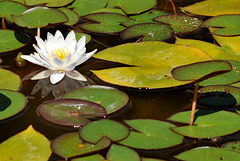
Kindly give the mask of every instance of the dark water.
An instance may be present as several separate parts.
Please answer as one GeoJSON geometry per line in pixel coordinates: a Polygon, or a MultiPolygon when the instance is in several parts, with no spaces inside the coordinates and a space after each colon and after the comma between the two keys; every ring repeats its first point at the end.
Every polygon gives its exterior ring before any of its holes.
{"type": "MultiPolygon", "coordinates": [[[[192,96],[191,90],[193,90],[192,86],[182,87],[174,89],[156,90],[133,90],[128,88],[116,87],[127,93],[130,98],[130,105],[126,110],[119,114],[111,117],[111,118],[119,121],[138,118],[148,118],[166,121],[166,119],[173,114],[190,108],[192,96]]],[[[20,90],[25,95],[29,97],[27,109],[20,114],[11,119],[0,122],[0,142],[1,142],[14,135],[26,129],[29,125],[33,125],[34,128],[51,140],[63,133],[75,130],[71,128],[62,128],[46,122],[39,118],[35,111],[38,106],[45,101],[55,99],[51,93],[46,98],[41,98],[41,93],[39,92],[32,96],[31,93],[32,89],[37,82],[38,81],[24,81],[20,90]]],[[[168,149],[156,151],[138,151],[142,157],[154,157],[169,160],[176,160],[172,156],[190,148],[202,145],[214,145],[216,144],[208,140],[202,140],[198,141],[187,138],[182,145],[168,149]]],[[[36,69],[38,67],[30,63],[24,68],[19,68],[14,65],[14,59],[20,50],[23,54],[31,54],[34,50],[31,44],[36,42],[32,37],[32,42],[25,46],[25,47],[15,51],[3,54],[0,54],[0,58],[4,60],[1,65],[14,72],[22,78],[36,69]]],[[[94,81],[95,84],[111,86],[110,84],[106,84],[95,77],[88,69],[101,69],[115,65],[111,63],[97,60],[92,58],[82,65],[78,66],[77,69],[83,74],[87,76],[94,81]]],[[[111,47],[125,42],[121,40],[119,35],[110,36],[104,35],[93,35],[93,39],[98,41],[111,47]]],[[[210,41],[212,40],[205,36],[207,31],[203,29],[193,34],[185,35],[179,35],[179,36],[197,39],[201,39],[210,41]]],[[[159,0],[159,5],[157,8],[168,13],[173,13],[171,3],[167,0],[159,0]]],[[[200,0],[173,0],[177,8],[187,6],[200,0]]],[[[100,51],[107,48],[93,40],[86,48],[90,51],[96,48],[100,51]]],[[[42,37],[46,36],[47,29],[42,30],[42,37]]],[[[50,159],[54,160],[61,159],[54,155],[50,159]]],[[[238,136],[237,133],[228,140],[238,136]]],[[[59,27],[60,30],[65,30],[64,27],[59,27]]],[[[181,12],[178,8],[177,12],[181,12]]]]}

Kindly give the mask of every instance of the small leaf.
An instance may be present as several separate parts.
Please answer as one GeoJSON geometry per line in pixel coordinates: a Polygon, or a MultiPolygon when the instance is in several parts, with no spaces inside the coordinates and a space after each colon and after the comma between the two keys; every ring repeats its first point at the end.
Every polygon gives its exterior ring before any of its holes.
{"type": "Polygon", "coordinates": [[[163,41],[168,39],[172,37],[173,33],[174,34],[172,29],[167,25],[158,23],[159,24],[151,23],[146,23],[142,24],[138,24],[127,27],[121,34],[122,39],[127,39],[138,38],[142,37],[142,40],[145,41],[163,41]]]}
{"type": "Polygon", "coordinates": [[[6,119],[15,115],[19,113],[24,109],[27,104],[27,100],[25,96],[22,94],[18,92],[9,90],[0,89],[0,96],[1,102],[0,100],[1,105],[0,110],[0,120],[6,119]]]}
{"type": "Polygon", "coordinates": [[[15,90],[16,92],[19,88],[21,83],[20,77],[16,74],[8,70],[2,69],[0,67],[0,88],[3,89],[15,90]]]}
{"type": "Polygon", "coordinates": [[[123,125],[122,124],[115,121],[106,119],[102,119],[102,120],[92,122],[82,127],[79,132],[81,138],[86,141],[92,143],[96,143],[103,138],[106,137],[113,141],[117,141],[121,140],[125,138],[129,135],[129,130],[123,125]]]}
{"type": "Polygon", "coordinates": [[[91,36],[88,34],[75,32],[77,33],[75,33],[76,39],[78,42],[82,36],[85,35],[86,37],[86,44],[90,42],[91,40],[91,36]]]}
{"type": "Polygon", "coordinates": [[[211,27],[218,28],[212,32],[213,34],[223,36],[233,36],[240,35],[240,31],[239,27],[240,23],[240,14],[236,15],[222,15],[211,18],[207,20],[203,23],[203,26],[211,27]]]}
{"type": "Polygon", "coordinates": [[[93,86],[86,86],[72,91],[64,95],[62,98],[67,98],[80,99],[89,101],[97,103],[101,105],[107,110],[107,114],[111,114],[121,109],[127,105],[129,101],[129,98],[127,94],[115,88],[111,87],[95,85],[91,85],[93,86]]]}
{"type": "Polygon", "coordinates": [[[31,160],[38,161],[47,161],[49,158],[51,154],[50,142],[49,141],[45,136],[38,132],[34,130],[32,126],[29,126],[27,129],[11,137],[0,144],[0,150],[1,160],[6,161],[14,160],[23,161],[31,160]]]}
{"type": "Polygon", "coordinates": [[[103,149],[108,147],[111,143],[111,141],[106,138],[104,138],[96,144],[91,144],[84,142],[79,138],[78,133],[74,132],[70,133],[63,134],[54,139],[51,144],[51,149],[52,147],[53,152],[62,157],[67,159],[68,158],[80,156],[85,155],[102,150],[103,149]]]}
{"type": "Polygon", "coordinates": [[[64,14],[68,17],[69,21],[63,24],[66,25],[71,26],[77,23],[78,23],[80,18],[78,14],[70,9],[62,7],[63,8],[58,8],[58,10],[63,11],[61,12],[66,13],[64,14]]]}
{"type": "Polygon", "coordinates": [[[37,108],[37,112],[45,119],[51,122],[59,125],[70,126],[81,126],[87,123],[92,122],[87,118],[102,117],[103,117],[107,115],[105,108],[98,104],[92,102],[76,99],[61,99],[57,100],[49,101],[43,103],[37,108]]]}
{"type": "Polygon", "coordinates": [[[56,9],[44,7],[34,7],[22,13],[21,15],[17,16],[12,15],[11,17],[16,24],[23,27],[34,28],[39,28],[48,26],[50,24],[58,24],[67,22],[68,20],[67,16],[61,11],[56,9]]]}
{"type": "Polygon", "coordinates": [[[95,154],[93,155],[88,156],[77,158],[71,159],[71,161],[104,161],[103,155],[102,157],[100,154],[95,154]]]}
{"type": "Polygon", "coordinates": [[[228,161],[240,160],[240,155],[239,153],[214,147],[210,147],[204,146],[206,147],[200,147],[183,152],[175,156],[175,158],[182,160],[186,160],[203,161],[213,161],[230,160],[228,161]]]}
{"type": "Polygon", "coordinates": [[[174,125],[166,122],[154,120],[146,119],[138,119],[134,120],[130,120],[124,121],[131,127],[137,131],[131,131],[129,136],[125,139],[117,143],[130,147],[140,149],[152,150],[157,149],[168,148],[179,144],[183,142],[183,137],[175,133],[170,130],[171,127],[175,127],[174,125]]]}
{"type": "MultiPolygon", "coordinates": [[[[240,116],[234,113],[225,111],[211,110],[200,110],[196,111],[195,116],[194,126],[186,126],[176,127],[172,128],[172,130],[179,134],[190,137],[195,138],[206,138],[217,137],[226,135],[231,134],[240,130],[240,116]]],[[[167,119],[169,120],[184,123],[189,123],[191,111],[184,111],[186,112],[182,112],[175,114],[169,118],[167,119]]]]}

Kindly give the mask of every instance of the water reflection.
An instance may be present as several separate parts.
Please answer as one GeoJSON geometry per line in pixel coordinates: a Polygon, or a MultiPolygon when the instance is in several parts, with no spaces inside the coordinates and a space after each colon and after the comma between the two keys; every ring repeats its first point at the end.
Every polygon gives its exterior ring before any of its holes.
{"type": "MultiPolygon", "coordinates": [[[[49,78],[47,78],[39,80],[33,88],[31,94],[32,95],[34,95],[41,90],[41,96],[42,98],[46,97],[51,91],[52,95],[57,99],[62,97],[61,96],[68,92],[72,90],[83,86],[94,85],[95,85],[94,81],[84,75],[86,77],[87,81],[83,81],[72,79],[66,76],[58,83],[57,84],[53,84],[51,83],[49,78]]],[[[25,81],[30,79],[36,74],[42,71],[43,71],[43,69],[39,69],[41,70],[38,70],[29,74],[22,79],[22,81],[25,81]]]]}

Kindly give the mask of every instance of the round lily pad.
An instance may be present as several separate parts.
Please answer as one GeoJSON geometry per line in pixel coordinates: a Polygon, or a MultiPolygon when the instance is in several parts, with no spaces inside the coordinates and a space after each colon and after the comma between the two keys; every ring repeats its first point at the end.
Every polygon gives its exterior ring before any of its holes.
{"type": "Polygon", "coordinates": [[[73,25],[79,22],[80,16],[74,11],[70,9],[64,7],[60,8],[57,9],[65,13],[69,20],[68,22],[64,23],[64,25],[72,26],[73,25]]]}
{"type": "Polygon", "coordinates": [[[106,108],[107,114],[111,114],[121,109],[127,105],[129,101],[129,99],[128,95],[121,91],[115,88],[111,87],[95,85],[91,85],[93,86],[86,86],[72,91],[64,95],[62,98],[69,98],[80,99],[89,101],[97,103],[106,108]]]}
{"type": "Polygon", "coordinates": [[[104,161],[104,157],[99,154],[93,154],[95,155],[91,155],[78,158],[71,159],[71,161],[104,161]]]}
{"type": "Polygon", "coordinates": [[[0,30],[0,53],[2,53],[10,51],[21,48],[22,47],[26,45],[26,43],[31,39],[28,36],[22,33],[11,30],[0,30]]]}
{"type": "Polygon", "coordinates": [[[79,138],[78,133],[74,132],[70,133],[63,134],[54,139],[51,144],[52,151],[58,155],[62,157],[67,159],[67,158],[80,156],[85,155],[102,150],[103,149],[108,147],[111,143],[111,141],[106,138],[104,138],[96,144],[90,144],[85,142],[79,138]]]}
{"type": "Polygon", "coordinates": [[[228,150],[237,151],[235,152],[240,152],[240,141],[230,141],[232,142],[227,142],[221,145],[221,148],[228,150]]]}
{"type": "Polygon", "coordinates": [[[0,89],[0,120],[6,119],[10,117],[14,116],[22,111],[25,107],[27,103],[27,101],[26,97],[22,94],[18,92],[9,90],[0,89]]]}
{"type": "Polygon", "coordinates": [[[48,101],[42,104],[37,108],[37,112],[45,119],[51,122],[59,125],[72,126],[81,126],[91,121],[87,118],[99,117],[103,117],[107,115],[105,108],[98,104],[91,102],[83,100],[75,99],[61,99],[57,100],[54,100],[48,101]]]}
{"type": "Polygon", "coordinates": [[[134,131],[131,131],[129,136],[125,139],[117,143],[130,147],[140,149],[152,150],[157,149],[168,148],[182,143],[183,139],[183,137],[173,132],[170,128],[175,127],[173,124],[161,121],[148,119],[137,119],[135,120],[129,120],[125,121],[126,123],[134,129],[134,131]]]}
{"type": "Polygon", "coordinates": [[[172,29],[172,28],[165,24],[157,23],[146,23],[142,24],[138,24],[127,27],[121,34],[122,39],[127,39],[138,38],[142,37],[142,40],[145,41],[163,41],[168,39],[172,37],[174,33],[172,29]]]}
{"type": "Polygon", "coordinates": [[[113,141],[117,141],[121,140],[125,138],[129,135],[129,130],[125,126],[118,122],[111,120],[106,119],[102,119],[102,120],[92,122],[82,127],[79,131],[79,133],[82,139],[88,142],[92,143],[96,143],[104,137],[106,137],[113,141]]]}
{"type": "MultiPolygon", "coordinates": [[[[174,131],[179,134],[190,137],[195,138],[206,138],[217,137],[226,135],[231,134],[240,130],[240,117],[238,114],[231,112],[226,111],[210,110],[197,110],[195,114],[195,118],[194,125],[192,126],[186,126],[176,127],[170,128],[174,131]]],[[[189,123],[190,119],[191,111],[184,111],[186,112],[181,112],[174,115],[167,119],[173,121],[185,123],[189,123]]]]}
{"type": "Polygon", "coordinates": [[[17,90],[19,89],[21,82],[21,81],[20,77],[16,74],[8,70],[2,69],[0,67],[0,88],[2,89],[17,90]]]}
{"type": "Polygon", "coordinates": [[[38,1],[34,0],[25,0],[26,5],[31,6],[41,5],[43,4],[48,7],[58,7],[65,6],[69,4],[75,0],[56,0],[58,1],[54,0],[36,0],[38,1]]]}

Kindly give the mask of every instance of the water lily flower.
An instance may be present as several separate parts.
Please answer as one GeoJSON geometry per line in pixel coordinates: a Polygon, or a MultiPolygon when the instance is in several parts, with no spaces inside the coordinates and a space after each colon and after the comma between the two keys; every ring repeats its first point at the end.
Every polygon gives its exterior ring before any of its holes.
{"type": "Polygon", "coordinates": [[[33,46],[37,52],[33,54],[27,55],[21,55],[22,58],[27,60],[32,63],[45,67],[47,69],[39,73],[30,79],[35,80],[43,79],[49,77],[52,84],[56,84],[63,79],[65,75],[70,78],[83,81],[88,81],[85,77],[76,70],[74,70],[75,67],[83,63],[89,59],[97,50],[91,51],[93,52],[86,53],[86,49],[85,45],[86,37],[82,36],[80,40],[77,43],[74,31],[70,31],[65,40],[61,32],[58,29],[55,34],[47,33],[47,40],[43,41],[40,37],[37,36],[35,37],[38,45],[33,44],[33,46]]]}

